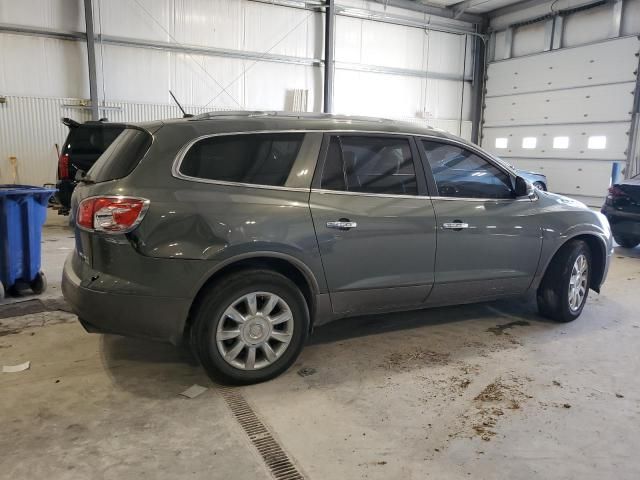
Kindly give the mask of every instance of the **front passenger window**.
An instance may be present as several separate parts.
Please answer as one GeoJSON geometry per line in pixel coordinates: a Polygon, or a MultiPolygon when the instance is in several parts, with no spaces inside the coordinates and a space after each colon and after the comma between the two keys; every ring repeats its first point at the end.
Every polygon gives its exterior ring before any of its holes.
{"type": "Polygon", "coordinates": [[[504,199],[514,197],[510,176],[486,160],[468,150],[452,144],[424,140],[420,142],[426,155],[438,189],[439,196],[447,197],[466,198],[504,199]]]}

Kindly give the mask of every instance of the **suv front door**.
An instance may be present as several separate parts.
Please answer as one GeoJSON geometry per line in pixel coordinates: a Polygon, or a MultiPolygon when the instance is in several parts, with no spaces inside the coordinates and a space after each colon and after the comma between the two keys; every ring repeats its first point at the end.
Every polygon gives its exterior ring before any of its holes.
{"type": "Polygon", "coordinates": [[[429,300],[431,304],[468,302],[524,293],[529,286],[537,269],[542,243],[542,233],[534,204],[535,198],[515,198],[512,175],[475,151],[455,142],[438,139],[417,139],[431,191],[438,191],[432,198],[437,221],[438,243],[435,268],[435,285],[429,300]]]}
{"type": "Polygon", "coordinates": [[[427,196],[425,177],[413,139],[404,135],[326,134],[315,174],[310,199],[310,206],[333,309],[335,313],[358,313],[391,310],[423,304],[433,285],[435,249],[435,218],[432,204],[427,196]]]}

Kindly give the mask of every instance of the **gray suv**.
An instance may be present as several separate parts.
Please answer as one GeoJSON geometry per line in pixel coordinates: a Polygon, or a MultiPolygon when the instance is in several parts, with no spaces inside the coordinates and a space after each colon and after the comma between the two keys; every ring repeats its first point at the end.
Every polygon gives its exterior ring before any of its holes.
{"type": "Polygon", "coordinates": [[[436,130],[388,120],[322,115],[293,115],[259,112],[229,112],[126,127],[77,186],[72,201],[72,221],[76,226],[76,248],[64,264],[63,293],[88,331],[124,334],[191,345],[210,376],[229,383],[251,383],[273,378],[293,364],[314,326],[348,316],[475,302],[536,293],[541,315],[563,322],[579,317],[590,289],[599,291],[607,272],[612,246],[610,229],[605,217],[568,198],[534,189],[517,173],[470,143],[436,130]]]}

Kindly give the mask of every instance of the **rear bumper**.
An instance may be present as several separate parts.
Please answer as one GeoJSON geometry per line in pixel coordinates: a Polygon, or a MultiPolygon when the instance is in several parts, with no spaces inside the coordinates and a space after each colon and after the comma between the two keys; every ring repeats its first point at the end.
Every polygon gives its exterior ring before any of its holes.
{"type": "Polygon", "coordinates": [[[640,214],[621,211],[607,205],[603,205],[601,212],[608,218],[613,234],[616,235],[625,235],[637,237],[640,237],[640,214]]]}
{"type": "Polygon", "coordinates": [[[62,290],[65,299],[77,315],[84,328],[90,333],[111,333],[169,342],[177,345],[182,342],[183,331],[190,305],[190,300],[179,298],[115,293],[93,287],[90,279],[85,281],[76,269],[82,269],[81,262],[73,252],[65,262],[62,280],[62,290]]]}

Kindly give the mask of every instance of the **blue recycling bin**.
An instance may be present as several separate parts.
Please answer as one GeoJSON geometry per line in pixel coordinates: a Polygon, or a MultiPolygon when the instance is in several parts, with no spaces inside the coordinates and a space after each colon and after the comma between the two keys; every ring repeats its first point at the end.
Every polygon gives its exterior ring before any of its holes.
{"type": "Polygon", "coordinates": [[[0,298],[4,297],[5,291],[13,288],[19,283],[28,284],[35,293],[42,293],[46,288],[46,279],[40,270],[41,262],[41,240],[42,228],[46,218],[48,200],[55,193],[55,189],[21,185],[0,185],[0,298]]]}

